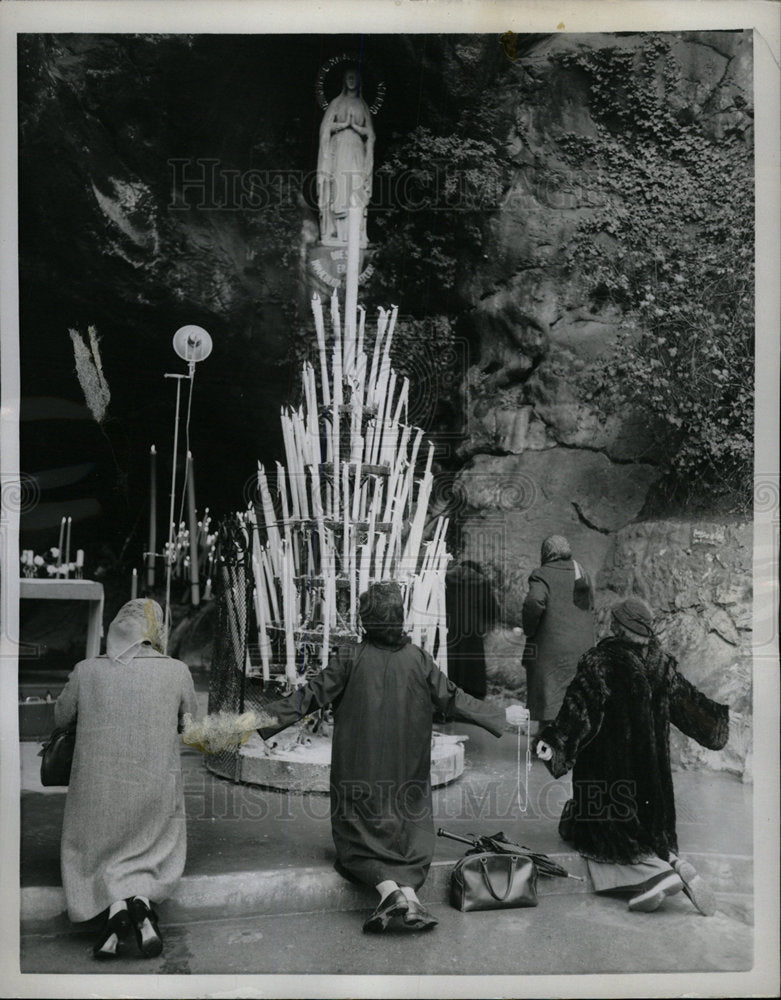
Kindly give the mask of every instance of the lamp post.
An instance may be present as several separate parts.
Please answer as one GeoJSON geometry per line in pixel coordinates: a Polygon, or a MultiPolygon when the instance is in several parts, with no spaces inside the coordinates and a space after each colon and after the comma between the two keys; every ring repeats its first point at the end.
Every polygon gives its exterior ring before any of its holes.
{"type": "MultiPolygon", "coordinates": [[[[180,405],[182,380],[186,379],[190,382],[187,416],[188,429],[196,364],[209,356],[212,349],[212,340],[207,331],[198,326],[188,325],[178,329],[173,338],[174,352],[188,364],[188,371],[186,375],[175,373],[165,373],[164,377],[176,379],[176,397],[169,520],[168,543],[166,565],[165,630],[164,647],[163,653],[167,653],[171,614],[170,607],[170,596],[174,554],[173,538],[176,491],[176,480],[180,415],[180,405]]],[[[187,487],[187,473],[185,479],[185,490],[187,487]]]]}

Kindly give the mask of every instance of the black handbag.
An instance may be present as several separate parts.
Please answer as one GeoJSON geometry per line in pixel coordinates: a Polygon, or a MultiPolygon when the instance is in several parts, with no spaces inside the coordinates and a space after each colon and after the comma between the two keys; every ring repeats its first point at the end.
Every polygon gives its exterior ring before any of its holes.
{"type": "Polygon", "coordinates": [[[537,867],[532,859],[522,854],[482,852],[468,854],[456,863],[451,874],[450,889],[450,905],[463,912],[485,910],[537,906],[537,867]]]}
{"type": "Polygon", "coordinates": [[[42,746],[38,755],[42,757],[40,778],[42,786],[65,786],[69,784],[76,739],[76,725],[56,728],[48,739],[42,746]]]}

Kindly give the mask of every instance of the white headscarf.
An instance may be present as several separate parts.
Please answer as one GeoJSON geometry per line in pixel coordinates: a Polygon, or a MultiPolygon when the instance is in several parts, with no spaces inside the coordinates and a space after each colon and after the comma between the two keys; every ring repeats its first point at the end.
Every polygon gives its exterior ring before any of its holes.
{"type": "Polygon", "coordinates": [[[161,652],[163,645],[163,613],[159,603],[147,598],[138,598],[127,602],[120,610],[108,629],[106,648],[108,657],[125,666],[148,645],[161,652]]]}

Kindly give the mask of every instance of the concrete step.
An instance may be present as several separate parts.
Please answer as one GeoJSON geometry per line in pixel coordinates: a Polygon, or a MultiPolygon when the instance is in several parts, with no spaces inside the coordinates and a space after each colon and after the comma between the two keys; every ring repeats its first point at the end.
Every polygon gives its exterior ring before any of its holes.
{"type": "MultiPolygon", "coordinates": [[[[348,883],[332,869],[323,866],[241,871],[218,874],[185,876],[180,881],[174,894],[164,905],[167,920],[185,920],[189,917],[205,918],[235,914],[276,914],[360,910],[372,904],[374,893],[348,883]]],[[[685,854],[716,892],[735,895],[749,899],[753,882],[751,857],[698,854],[685,854]]],[[[21,920],[23,929],[39,931],[64,927],[65,895],[60,887],[26,886],[21,891],[21,920]]],[[[538,897],[584,894],[591,892],[586,863],[577,853],[561,853],[548,855],[578,879],[542,877],[538,880],[538,897]]],[[[452,862],[434,862],[420,894],[421,899],[430,904],[448,904],[452,862]]]]}

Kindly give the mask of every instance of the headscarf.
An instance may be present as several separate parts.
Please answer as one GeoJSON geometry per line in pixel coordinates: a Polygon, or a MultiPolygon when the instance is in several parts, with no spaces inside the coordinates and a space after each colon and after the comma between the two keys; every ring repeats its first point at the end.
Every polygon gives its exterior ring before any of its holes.
{"type": "Polygon", "coordinates": [[[397,583],[390,581],[372,583],[365,592],[360,595],[359,608],[362,626],[369,641],[385,646],[399,646],[405,642],[405,636],[403,631],[404,613],[401,591],[397,583]]]}
{"type": "Polygon", "coordinates": [[[653,637],[653,629],[654,615],[652,610],[646,602],[637,597],[629,597],[613,607],[612,612],[613,617],[624,629],[637,636],[646,639],[653,637]]]}
{"type": "Polygon", "coordinates": [[[163,646],[163,613],[159,604],[148,598],[139,598],[129,601],[123,605],[109,627],[106,645],[107,655],[116,662],[123,665],[129,664],[135,656],[142,652],[144,645],[150,646],[161,653],[163,646]]]}
{"type": "Polygon", "coordinates": [[[572,559],[572,553],[570,544],[565,537],[558,535],[553,535],[548,537],[542,542],[541,551],[541,562],[543,565],[548,562],[560,559],[572,559]]]}

